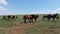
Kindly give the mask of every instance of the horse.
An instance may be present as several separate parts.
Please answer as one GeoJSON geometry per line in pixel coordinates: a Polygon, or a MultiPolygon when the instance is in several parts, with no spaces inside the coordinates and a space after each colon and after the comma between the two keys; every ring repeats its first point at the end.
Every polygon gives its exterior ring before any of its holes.
{"type": "Polygon", "coordinates": [[[38,17],[38,15],[25,15],[23,16],[24,22],[25,24],[27,20],[27,19],[32,21],[33,22],[34,21],[35,23],[38,17]]]}
{"type": "Polygon", "coordinates": [[[6,19],[6,16],[3,16],[3,19],[6,19]]]}
{"type": "Polygon", "coordinates": [[[43,21],[46,17],[47,18],[49,22],[50,16],[52,14],[47,14],[49,15],[44,15],[43,17],[43,21]]]}
{"type": "Polygon", "coordinates": [[[10,19],[10,16],[12,15],[8,15],[7,18],[10,19]]]}
{"type": "Polygon", "coordinates": [[[18,16],[10,15],[6,16],[3,16],[3,19],[13,19],[18,18],[18,16]]]}
{"type": "Polygon", "coordinates": [[[15,19],[15,16],[13,15],[10,16],[11,19],[15,19]]]}
{"type": "Polygon", "coordinates": [[[58,19],[60,18],[56,16],[58,16],[57,12],[56,14],[51,14],[45,15],[44,14],[43,19],[47,18],[48,20],[49,21],[52,17],[54,22],[55,18],[58,19]]]}
{"type": "Polygon", "coordinates": [[[18,18],[18,16],[10,15],[6,16],[9,18],[7,19],[13,19],[18,18]]]}
{"type": "Polygon", "coordinates": [[[15,16],[15,18],[20,18],[17,16],[15,16]]]}

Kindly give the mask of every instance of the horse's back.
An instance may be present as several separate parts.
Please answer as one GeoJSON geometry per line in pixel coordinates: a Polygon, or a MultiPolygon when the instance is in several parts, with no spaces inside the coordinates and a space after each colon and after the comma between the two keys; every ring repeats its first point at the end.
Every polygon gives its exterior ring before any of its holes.
{"type": "Polygon", "coordinates": [[[25,15],[24,14],[23,19],[29,19],[33,17],[30,15],[25,15]]]}

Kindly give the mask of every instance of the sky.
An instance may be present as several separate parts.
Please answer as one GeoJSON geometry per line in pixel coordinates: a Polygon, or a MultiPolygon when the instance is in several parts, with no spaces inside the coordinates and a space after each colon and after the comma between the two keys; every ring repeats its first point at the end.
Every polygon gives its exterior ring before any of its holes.
{"type": "Polygon", "coordinates": [[[60,0],[0,0],[0,15],[15,15],[28,14],[52,14],[59,13],[60,15],[60,0]]]}

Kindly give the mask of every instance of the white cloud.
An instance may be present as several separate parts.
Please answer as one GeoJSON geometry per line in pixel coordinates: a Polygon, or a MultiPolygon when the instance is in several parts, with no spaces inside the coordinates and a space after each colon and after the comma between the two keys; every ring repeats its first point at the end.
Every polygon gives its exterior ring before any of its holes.
{"type": "Polygon", "coordinates": [[[60,15],[60,8],[57,8],[55,9],[43,10],[32,11],[31,13],[34,14],[52,14],[59,13],[60,15]]]}
{"type": "Polygon", "coordinates": [[[50,10],[46,10],[49,11],[53,11],[51,8],[50,10]]]}
{"type": "Polygon", "coordinates": [[[0,0],[0,11],[3,10],[8,10],[4,7],[8,4],[6,0],[0,0]]]}
{"type": "Polygon", "coordinates": [[[60,8],[56,8],[58,9],[54,9],[56,10],[60,10],[60,8]]]}
{"type": "Polygon", "coordinates": [[[0,0],[0,4],[3,5],[7,5],[8,4],[6,0],[0,0]]]}
{"type": "Polygon", "coordinates": [[[47,12],[54,13],[59,13],[60,15],[60,8],[55,8],[57,9],[54,9],[50,11],[47,12]]]}
{"type": "Polygon", "coordinates": [[[0,10],[8,10],[2,6],[0,6],[0,10]]]}
{"type": "Polygon", "coordinates": [[[58,8],[54,9],[44,10],[40,9],[42,10],[38,9],[39,10],[34,10],[28,11],[30,10],[26,11],[28,10],[23,10],[19,11],[19,10],[7,11],[2,11],[1,10],[0,15],[14,15],[18,14],[16,15],[21,14],[52,14],[59,13],[60,15],[60,9],[58,8]],[[14,11],[15,11],[15,12],[14,13],[14,11]]]}

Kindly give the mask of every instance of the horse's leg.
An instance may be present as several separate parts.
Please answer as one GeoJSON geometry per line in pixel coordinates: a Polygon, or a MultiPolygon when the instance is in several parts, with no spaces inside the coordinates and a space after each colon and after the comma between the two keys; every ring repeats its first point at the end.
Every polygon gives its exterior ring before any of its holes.
{"type": "Polygon", "coordinates": [[[37,20],[38,19],[35,19],[35,24],[37,20]]]}
{"type": "Polygon", "coordinates": [[[24,19],[24,23],[26,23],[26,19],[24,19]]]}
{"type": "Polygon", "coordinates": [[[49,22],[50,20],[50,18],[46,18],[48,19],[49,22]]]}

